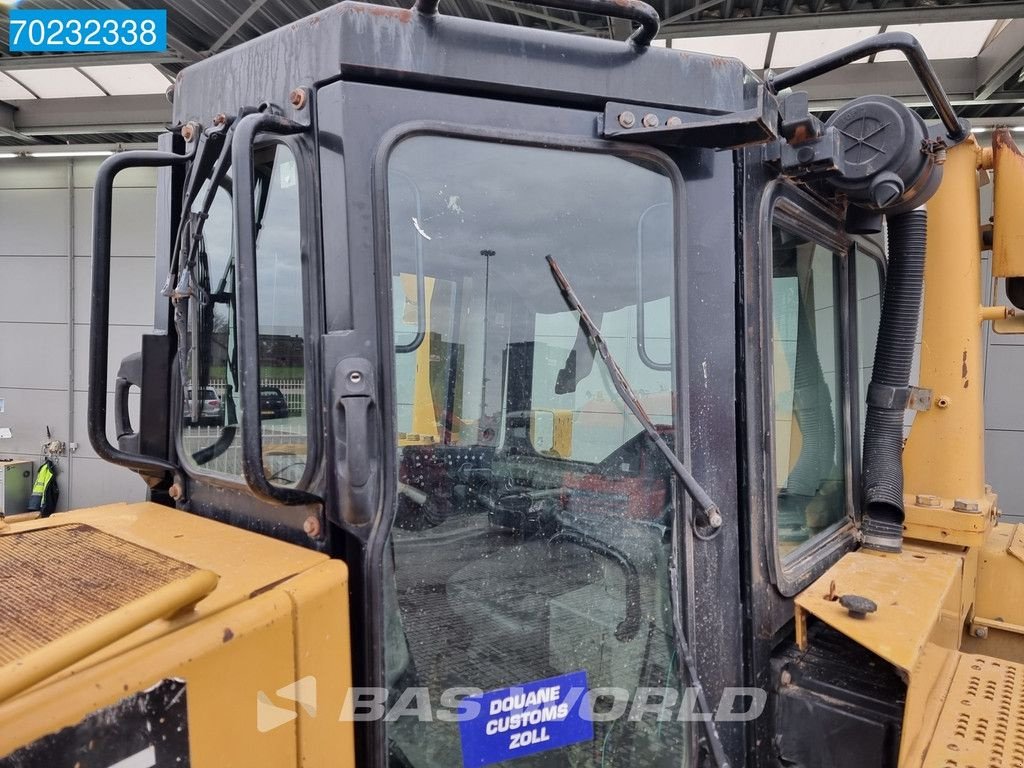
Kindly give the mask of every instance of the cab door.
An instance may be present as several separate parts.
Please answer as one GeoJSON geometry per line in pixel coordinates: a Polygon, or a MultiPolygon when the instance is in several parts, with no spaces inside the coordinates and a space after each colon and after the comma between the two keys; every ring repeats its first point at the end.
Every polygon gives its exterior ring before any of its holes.
{"type": "MultiPolygon", "coordinates": [[[[331,404],[337,505],[327,513],[345,535],[346,556],[356,572],[357,684],[386,687],[389,717],[359,723],[362,750],[369,765],[451,766],[501,754],[521,765],[693,765],[698,747],[697,731],[681,712],[688,686],[674,629],[675,611],[689,635],[709,698],[742,681],[735,511],[732,156],[704,149],[661,150],[600,140],[598,112],[342,81],[320,91],[321,177],[345,182],[323,186],[328,333],[324,345],[325,367],[337,370],[331,404]],[[713,541],[696,541],[671,470],[611,386],[609,375],[551,275],[549,255],[567,276],[658,429],[721,505],[727,521],[713,541]],[[524,737],[509,719],[480,719],[496,732],[476,735],[454,716],[454,700],[546,687],[601,690],[570,705],[569,726],[541,723],[524,737]],[[379,487],[355,487],[352,466],[362,461],[379,470],[379,487]],[[376,433],[384,438],[363,458],[353,436],[376,433]],[[332,217],[345,238],[332,238],[332,217]],[[673,590],[670,570],[682,574],[673,590]]],[[[738,724],[723,724],[723,738],[735,753],[743,739],[738,724]]]]}

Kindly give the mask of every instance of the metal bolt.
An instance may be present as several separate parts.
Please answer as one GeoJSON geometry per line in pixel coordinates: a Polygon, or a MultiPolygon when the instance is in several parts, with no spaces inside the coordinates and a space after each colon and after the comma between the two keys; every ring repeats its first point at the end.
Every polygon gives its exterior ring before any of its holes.
{"type": "Polygon", "coordinates": [[[947,408],[950,402],[948,396],[941,396],[936,400],[936,405],[940,408],[947,408]]]}
{"type": "Polygon", "coordinates": [[[168,490],[168,494],[172,500],[178,501],[182,498],[183,494],[183,490],[180,484],[175,483],[170,486],[168,490]]]}
{"type": "Polygon", "coordinates": [[[982,639],[986,639],[988,635],[988,628],[983,626],[978,626],[973,629],[973,635],[977,638],[982,639]]]}
{"type": "Polygon", "coordinates": [[[673,116],[668,118],[666,122],[666,126],[670,128],[676,128],[682,126],[682,120],[677,116],[673,116]]]}
{"type": "Polygon", "coordinates": [[[223,113],[218,113],[213,119],[213,125],[218,126],[224,125],[227,120],[227,116],[223,113]]]}
{"type": "Polygon", "coordinates": [[[297,109],[302,109],[305,107],[307,100],[307,96],[306,89],[302,88],[294,88],[290,94],[290,103],[297,109]]]}
{"type": "Polygon", "coordinates": [[[648,113],[643,116],[642,122],[644,127],[651,128],[658,127],[660,124],[660,120],[658,116],[652,113],[648,113]]]}
{"type": "Polygon", "coordinates": [[[980,510],[980,506],[977,501],[966,499],[958,498],[954,500],[953,507],[954,511],[970,513],[975,513],[980,510]]]}
{"type": "Polygon", "coordinates": [[[319,518],[314,515],[310,515],[305,520],[303,524],[303,531],[311,538],[317,538],[320,536],[321,528],[319,518]]]}
{"type": "Polygon", "coordinates": [[[350,383],[355,384],[359,384],[362,380],[362,374],[358,371],[352,371],[349,375],[349,379],[350,383]]]}
{"type": "Polygon", "coordinates": [[[618,121],[621,127],[629,129],[635,126],[636,118],[634,114],[630,111],[623,111],[618,117],[618,121]]]}
{"type": "Polygon", "coordinates": [[[191,142],[197,133],[199,126],[193,122],[189,122],[182,127],[181,131],[181,135],[186,142],[191,142]]]}
{"type": "Polygon", "coordinates": [[[723,523],[723,519],[718,509],[712,509],[708,515],[708,523],[712,528],[717,529],[721,527],[723,523]]]}
{"type": "Polygon", "coordinates": [[[918,494],[915,498],[915,502],[918,506],[927,507],[941,507],[941,499],[937,496],[929,494],[918,494]]]}
{"type": "Polygon", "coordinates": [[[792,682],[792,674],[788,669],[784,669],[780,675],[780,684],[783,686],[789,686],[792,682]]]}

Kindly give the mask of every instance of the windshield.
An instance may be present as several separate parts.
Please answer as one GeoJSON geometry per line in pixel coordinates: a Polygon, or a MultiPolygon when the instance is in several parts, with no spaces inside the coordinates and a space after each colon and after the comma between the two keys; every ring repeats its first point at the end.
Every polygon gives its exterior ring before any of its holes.
{"type": "MultiPolygon", "coordinates": [[[[455,686],[497,692],[553,680],[612,691],[594,702],[594,717],[570,716],[580,726],[571,740],[559,742],[555,730],[519,729],[501,719],[480,723],[505,745],[516,766],[674,766],[688,764],[689,727],[675,717],[681,697],[680,664],[675,652],[669,579],[675,497],[672,471],[626,406],[554,280],[544,257],[554,255],[660,433],[672,444],[676,420],[675,260],[674,195],[672,180],[657,162],[608,154],[419,135],[399,143],[391,155],[387,179],[395,338],[399,482],[389,563],[387,677],[391,689],[426,688],[436,707],[455,686]],[[665,706],[639,718],[611,717],[623,695],[630,703],[642,689],[657,691],[665,706]]],[[[395,765],[447,767],[473,763],[473,726],[403,717],[388,725],[395,765]]]]}

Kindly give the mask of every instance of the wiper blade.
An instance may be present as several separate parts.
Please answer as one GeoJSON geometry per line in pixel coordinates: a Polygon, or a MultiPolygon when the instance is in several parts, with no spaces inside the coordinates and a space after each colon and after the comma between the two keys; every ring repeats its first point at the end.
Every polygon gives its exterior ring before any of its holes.
{"type": "Polygon", "coordinates": [[[643,427],[648,436],[667,460],[688,494],[704,515],[710,528],[719,529],[723,522],[719,508],[680,460],[662,437],[629,385],[621,369],[609,351],[599,329],[592,320],[553,257],[549,254],[546,258],[557,283],[571,309],[579,312],[581,325],[609,371],[614,387],[627,406],[643,427]]]}

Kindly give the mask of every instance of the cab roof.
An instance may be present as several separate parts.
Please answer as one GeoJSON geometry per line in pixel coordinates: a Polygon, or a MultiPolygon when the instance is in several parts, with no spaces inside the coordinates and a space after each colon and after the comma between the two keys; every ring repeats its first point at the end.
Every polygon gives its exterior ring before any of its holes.
{"type": "Polygon", "coordinates": [[[599,109],[609,100],[705,114],[724,114],[750,108],[755,103],[758,80],[739,60],[545,30],[540,30],[370,4],[346,1],[186,68],[178,75],[174,95],[174,121],[180,125],[192,120],[207,126],[218,113],[235,114],[240,109],[270,102],[290,114],[289,93],[297,87],[315,87],[339,78],[379,82],[499,98],[553,103],[599,109]]]}

